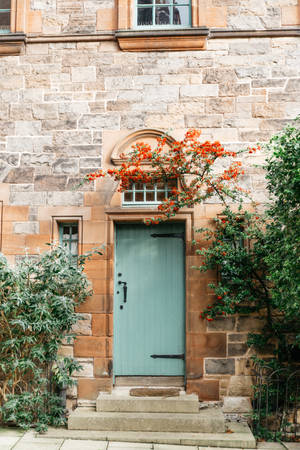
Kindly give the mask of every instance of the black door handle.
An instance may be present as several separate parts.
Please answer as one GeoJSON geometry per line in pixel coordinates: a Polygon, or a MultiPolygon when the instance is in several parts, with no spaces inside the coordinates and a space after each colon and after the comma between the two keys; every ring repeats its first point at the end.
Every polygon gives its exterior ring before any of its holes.
{"type": "Polygon", "coordinates": [[[126,303],[127,301],[127,282],[125,282],[119,281],[118,284],[121,285],[122,283],[123,287],[123,293],[124,297],[123,298],[123,302],[126,303]]]}

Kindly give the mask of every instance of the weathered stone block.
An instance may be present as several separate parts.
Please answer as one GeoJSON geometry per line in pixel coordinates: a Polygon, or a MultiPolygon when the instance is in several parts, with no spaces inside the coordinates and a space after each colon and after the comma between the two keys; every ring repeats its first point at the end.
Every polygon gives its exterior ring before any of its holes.
{"type": "Polygon", "coordinates": [[[280,118],[284,116],[284,107],[282,104],[278,103],[258,103],[252,105],[252,113],[253,117],[262,118],[269,118],[276,117],[280,118]]]}
{"type": "Polygon", "coordinates": [[[231,97],[246,96],[250,95],[250,83],[220,83],[219,88],[219,96],[221,97],[225,96],[226,97],[231,97]]]}
{"type": "Polygon", "coordinates": [[[32,108],[33,113],[33,117],[36,119],[57,119],[58,117],[58,107],[57,103],[42,103],[38,104],[34,104],[32,108]]]}
{"type": "Polygon", "coordinates": [[[188,356],[197,358],[202,357],[226,357],[226,333],[200,333],[198,334],[191,334],[187,336],[187,348],[188,356]]]}
{"type": "Polygon", "coordinates": [[[39,232],[39,223],[37,222],[17,222],[13,224],[14,233],[17,234],[38,234],[39,232]]]}
{"type": "Polygon", "coordinates": [[[82,367],[83,368],[78,371],[74,372],[74,376],[76,377],[93,378],[94,376],[94,369],[93,358],[86,358],[88,359],[82,358],[76,358],[77,361],[82,367]]]}
{"type": "Polygon", "coordinates": [[[200,401],[208,401],[219,400],[219,380],[205,380],[201,379],[203,380],[187,380],[187,385],[186,390],[188,394],[191,393],[196,393],[198,396],[200,401]]]}
{"type": "Polygon", "coordinates": [[[235,325],[236,321],[235,317],[228,317],[224,318],[220,317],[216,317],[213,321],[208,323],[208,330],[211,331],[232,331],[235,329],[235,325]]]}
{"type": "Polygon", "coordinates": [[[1,76],[0,81],[0,90],[13,90],[24,87],[24,77],[19,75],[12,75],[5,77],[1,76]]]}
{"type": "Polygon", "coordinates": [[[262,329],[264,327],[265,323],[265,319],[260,317],[243,316],[239,316],[241,317],[238,317],[237,327],[237,331],[258,331],[262,329]]]}
{"type": "Polygon", "coordinates": [[[83,200],[83,193],[81,192],[48,192],[47,197],[47,202],[49,205],[56,206],[83,206],[84,201],[83,200]]]}
{"type": "Polygon", "coordinates": [[[249,348],[246,343],[229,343],[228,346],[228,356],[243,356],[247,352],[249,348]]]}
{"type": "Polygon", "coordinates": [[[113,130],[114,129],[119,129],[120,127],[120,118],[118,114],[100,114],[90,115],[86,114],[88,115],[83,115],[81,119],[79,121],[78,127],[83,129],[87,128],[88,129],[98,129],[105,128],[113,130]]]}
{"type": "Polygon", "coordinates": [[[229,334],[228,337],[229,342],[244,342],[248,339],[247,338],[248,335],[244,333],[235,333],[233,334],[229,334]]]}
{"type": "Polygon", "coordinates": [[[108,359],[104,358],[94,358],[94,376],[97,377],[105,377],[109,376],[111,369],[110,369],[112,366],[112,361],[108,359]]]}
{"type": "Polygon", "coordinates": [[[65,174],[65,175],[78,173],[79,169],[79,159],[71,158],[58,158],[53,164],[53,173],[56,174],[65,174]]]}
{"type": "Polygon", "coordinates": [[[8,153],[4,152],[6,153],[0,153],[0,161],[2,161],[6,163],[7,165],[16,167],[17,166],[19,165],[19,154],[15,153],[8,153]]]}
{"type": "Polygon", "coordinates": [[[27,205],[36,206],[45,205],[46,203],[46,194],[41,192],[12,192],[10,195],[10,203],[13,205],[27,205]]]}
{"type": "Polygon", "coordinates": [[[223,400],[224,403],[223,408],[223,412],[226,413],[251,413],[252,411],[252,406],[251,401],[249,397],[229,397],[225,396],[223,400]]]}
{"type": "Polygon", "coordinates": [[[56,175],[37,175],[34,179],[34,187],[35,191],[51,191],[64,190],[66,187],[66,183],[67,179],[63,174],[62,176],[56,175]]]}
{"type": "Polygon", "coordinates": [[[55,155],[50,153],[23,153],[21,157],[21,165],[24,166],[36,167],[43,166],[47,166],[51,165],[54,161],[55,159],[55,155]]]}
{"type": "Polygon", "coordinates": [[[180,97],[184,99],[185,98],[187,98],[191,100],[193,98],[198,99],[196,98],[207,97],[213,97],[218,96],[218,90],[219,88],[217,84],[205,84],[201,85],[192,85],[182,86],[180,89],[180,97]]]}
{"type": "Polygon", "coordinates": [[[72,82],[92,82],[96,81],[96,67],[92,66],[88,66],[86,67],[72,67],[71,71],[72,77],[72,82]]]}
{"type": "Polygon", "coordinates": [[[235,360],[233,359],[205,359],[205,370],[206,374],[230,374],[234,375],[235,373],[235,360]]]}
{"type": "Polygon", "coordinates": [[[286,88],[286,92],[296,92],[300,91],[300,78],[289,79],[286,88]]]}
{"type": "Polygon", "coordinates": [[[32,183],[33,181],[34,173],[34,169],[32,168],[16,168],[11,170],[10,170],[4,180],[5,183],[19,183],[21,179],[23,183],[32,183]]]}
{"type": "Polygon", "coordinates": [[[208,68],[210,69],[204,69],[203,74],[203,83],[214,84],[225,83],[230,82],[228,83],[236,82],[237,78],[235,71],[231,69],[230,69],[208,68]]]}
{"type": "Polygon", "coordinates": [[[164,86],[148,87],[148,86],[144,88],[143,93],[143,100],[145,103],[166,102],[175,102],[178,100],[179,96],[179,90],[178,86],[164,86]]]}
{"type": "Polygon", "coordinates": [[[226,113],[230,113],[234,112],[235,108],[235,100],[232,98],[216,98],[218,99],[212,98],[214,99],[208,99],[206,103],[206,111],[210,114],[214,113],[219,114],[226,113]]]}
{"type": "MultiPolygon", "coordinates": [[[[62,146],[67,145],[83,145],[92,144],[92,135],[91,131],[82,130],[82,131],[75,130],[72,130],[68,131],[57,131],[53,133],[53,140],[54,144],[62,146]]],[[[86,127],[89,128],[89,126],[86,127]]]]}
{"type": "Polygon", "coordinates": [[[39,121],[16,121],[15,127],[16,135],[19,136],[39,136],[41,133],[41,122],[39,121]]]}
{"type": "Polygon", "coordinates": [[[80,315],[81,317],[77,322],[72,328],[72,332],[77,335],[83,335],[87,336],[92,335],[92,327],[91,322],[92,318],[91,314],[90,314],[85,313],[80,315]]]}
{"type": "Polygon", "coordinates": [[[103,392],[111,390],[112,386],[112,382],[110,378],[83,378],[78,380],[78,397],[81,399],[85,399],[96,400],[98,395],[99,391],[103,392]]]}
{"type": "Polygon", "coordinates": [[[185,118],[186,126],[189,127],[196,127],[201,129],[204,128],[214,128],[221,127],[223,119],[221,114],[219,115],[203,115],[199,114],[195,115],[187,114],[185,118]]]}
{"type": "Polygon", "coordinates": [[[231,376],[231,377],[228,389],[228,396],[232,396],[236,397],[240,396],[247,397],[252,397],[253,393],[253,387],[252,389],[253,384],[252,377],[248,376],[231,376]]]}
{"type": "Polygon", "coordinates": [[[89,168],[94,167],[95,169],[101,167],[101,158],[80,158],[80,167],[83,168],[89,168]]]}
{"type": "Polygon", "coordinates": [[[74,355],[80,357],[99,357],[101,358],[106,356],[106,338],[101,337],[85,336],[78,336],[75,341],[74,348],[74,355]]]}

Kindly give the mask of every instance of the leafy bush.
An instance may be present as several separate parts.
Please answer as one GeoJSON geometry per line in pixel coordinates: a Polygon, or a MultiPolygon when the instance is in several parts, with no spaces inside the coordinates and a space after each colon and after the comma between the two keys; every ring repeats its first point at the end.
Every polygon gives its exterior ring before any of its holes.
{"type": "Polygon", "coordinates": [[[64,248],[57,247],[35,259],[25,258],[15,269],[9,266],[4,256],[0,255],[0,418],[3,423],[15,423],[26,429],[33,425],[40,431],[46,430],[48,424],[57,425],[64,422],[64,410],[59,394],[59,389],[71,386],[74,382],[70,375],[81,367],[71,358],[58,358],[58,350],[64,339],[72,339],[71,330],[79,317],[75,310],[76,306],[83,302],[91,294],[87,278],[83,272],[85,260],[91,255],[85,255],[78,258],[77,266],[64,248]]]}
{"type": "Polygon", "coordinates": [[[261,332],[249,334],[248,343],[264,354],[273,354],[275,359],[273,365],[276,369],[282,364],[292,364],[298,360],[300,345],[300,255],[299,248],[300,236],[300,128],[298,120],[295,126],[289,126],[281,133],[273,137],[267,147],[270,153],[265,167],[268,183],[267,188],[270,194],[270,202],[263,217],[242,210],[242,206],[236,214],[227,207],[217,220],[215,230],[200,230],[209,241],[209,246],[197,251],[204,259],[199,271],[218,270],[220,275],[218,281],[211,285],[216,295],[216,300],[203,311],[201,318],[211,321],[218,316],[255,313],[259,316],[265,318],[265,324],[261,332]]]}

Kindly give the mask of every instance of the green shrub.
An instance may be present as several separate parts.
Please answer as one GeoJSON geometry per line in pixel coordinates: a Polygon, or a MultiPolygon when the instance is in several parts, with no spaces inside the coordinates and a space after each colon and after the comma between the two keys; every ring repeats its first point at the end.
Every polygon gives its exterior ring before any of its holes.
{"type": "Polygon", "coordinates": [[[57,247],[35,259],[26,258],[15,268],[9,266],[4,256],[0,255],[0,418],[3,423],[13,423],[25,428],[35,425],[38,431],[46,430],[48,424],[57,425],[64,423],[64,409],[58,390],[75,384],[70,375],[81,368],[78,363],[70,358],[57,358],[58,349],[65,339],[72,339],[71,329],[79,317],[75,310],[76,306],[83,302],[91,293],[88,281],[83,271],[85,261],[91,254],[79,256],[77,266],[62,247],[57,247]]]}

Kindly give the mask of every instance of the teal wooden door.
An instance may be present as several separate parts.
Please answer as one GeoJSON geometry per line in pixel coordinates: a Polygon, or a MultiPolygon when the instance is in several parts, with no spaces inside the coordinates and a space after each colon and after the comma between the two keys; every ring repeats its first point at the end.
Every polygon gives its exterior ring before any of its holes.
{"type": "Polygon", "coordinates": [[[137,224],[119,224],[116,228],[115,291],[114,304],[114,376],[122,375],[133,376],[141,375],[158,376],[184,376],[184,360],[172,358],[154,358],[150,355],[183,355],[185,350],[185,296],[184,251],[184,235],[184,227],[180,224],[173,223],[148,226],[137,224]],[[159,234],[163,236],[153,238],[152,234],[159,234]],[[124,302],[125,289],[128,299],[124,302]]]}

